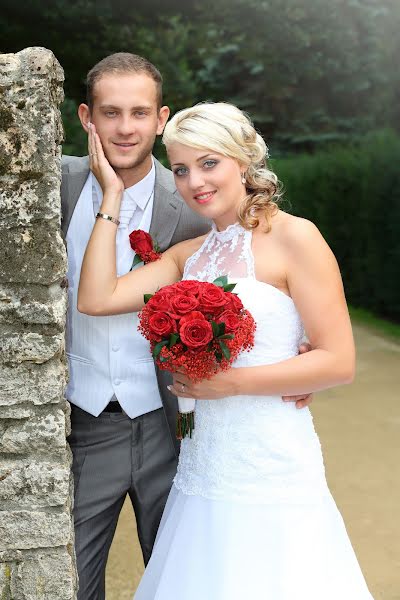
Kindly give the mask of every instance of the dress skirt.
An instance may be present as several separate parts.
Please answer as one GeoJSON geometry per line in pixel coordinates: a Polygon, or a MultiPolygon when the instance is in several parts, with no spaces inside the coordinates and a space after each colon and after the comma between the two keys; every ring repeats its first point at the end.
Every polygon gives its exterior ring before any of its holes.
{"type": "Polygon", "coordinates": [[[343,520],[329,491],[314,504],[251,504],[211,499],[198,495],[186,495],[173,484],[160,526],[152,556],[133,600],[372,600],[348,537],[343,520]]]}

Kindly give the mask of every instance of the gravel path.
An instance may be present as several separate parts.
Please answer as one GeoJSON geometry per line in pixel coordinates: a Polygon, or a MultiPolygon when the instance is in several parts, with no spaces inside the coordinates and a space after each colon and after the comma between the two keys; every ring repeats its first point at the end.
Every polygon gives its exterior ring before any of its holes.
{"type": "MultiPolygon", "coordinates": [[[[346,523],[347,528],[372,594],[376,600],[400,600],[400,519],[398,515],[400,503],[400,480],[399,473],[400,445],[400,399],[398,390],[400,382],[400,345],[393,343],[363,327],[355,325],[354,329],[358,354],[357,378],[353,384],[318,394],[312,405],[315,423],[323,448],[329,485],[346,523]]],[[[142,573],[143,567],[131,506],[126,502],[122,511],[108,562],[106,594],[107,600],[130,600],[142,573]]]]}

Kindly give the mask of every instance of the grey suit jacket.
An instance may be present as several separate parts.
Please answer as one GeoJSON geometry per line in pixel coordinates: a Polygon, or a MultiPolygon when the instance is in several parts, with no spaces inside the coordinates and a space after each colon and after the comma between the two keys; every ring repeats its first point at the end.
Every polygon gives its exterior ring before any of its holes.
{"type": "MultiPolygon", "coordinates": [[[[176,190],[172,173],[164,167],[155,159],[156,176],[155,181],[153,211],[150,229],[150,233],[157,241],[162,251],[183,240],[193,238],[206,233],[210,228],[210,223],[197,215],[188,208],[176,190]]],[[[62,175],[61,192],[62,214],[61,228],[65,239],[68,230],[69,224],[77,202],[89,174],[89,157],[62,156],[62,175]]],[[[170,375],[165,371],[156,370],[162,400],[173,440],[177,447],[175,432],[177,405],[176,397],[169,393],[166,387],[170,380],[170,375]]]]}

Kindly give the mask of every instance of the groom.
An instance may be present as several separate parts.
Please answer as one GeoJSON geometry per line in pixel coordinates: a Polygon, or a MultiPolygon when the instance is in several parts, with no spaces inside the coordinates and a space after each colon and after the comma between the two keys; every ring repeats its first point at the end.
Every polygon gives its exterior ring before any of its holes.
{"type": "MultiPolygon", "coordinates": [[[[105,567],[120,511],[128,493],[136,516],[139,539],[145,563],[149,560],[161,516],[176,469],[177,451],[174,430],[177,400],[168,392],[165,372],[156,372],[146,342],[137,331],[137,316],[132,314],[103,317],[91,317],[77,312],[77,292],[83,255],[102,199],[101,188],[90,170],[88,157],[64,157],[62,167],[62,227],[68,250],[69,305],[67,319],[67,349],[70,377],[66,395],[71,404],[71,435],[68,441],[73,451],[75,543],[79,581],[78,600],[105,600],[105,567]]],[[[148,231],[163,250],[180,241],[203,234],[210,228],[209,223],[189,210],[177,193],[171,173],[151,155],[156,136],[161,134],[169,115],[169,108],[162,105],[162,79],[158,70],[144,58],[129,53],[117,53],[107,57],[93,67],[87,77],[87,104],[80,104],[78,114],[83,127],[87,132],[89,121],[95,124],[107,158],[125,183],[117,236],[117,270],[119,276],[129,271],[133,258],[128,236],[134,228],[148,231]]]]}

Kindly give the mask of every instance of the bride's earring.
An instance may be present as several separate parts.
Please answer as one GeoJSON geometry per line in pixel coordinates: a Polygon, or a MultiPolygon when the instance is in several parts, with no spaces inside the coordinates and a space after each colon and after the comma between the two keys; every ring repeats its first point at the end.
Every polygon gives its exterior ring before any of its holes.
{"type": "Polygon", "coordinates": [[[243,173],[242,172],[242,176],[241,180],[242,184],[245,184],[246,182],[245,174],[243,173]]]}

